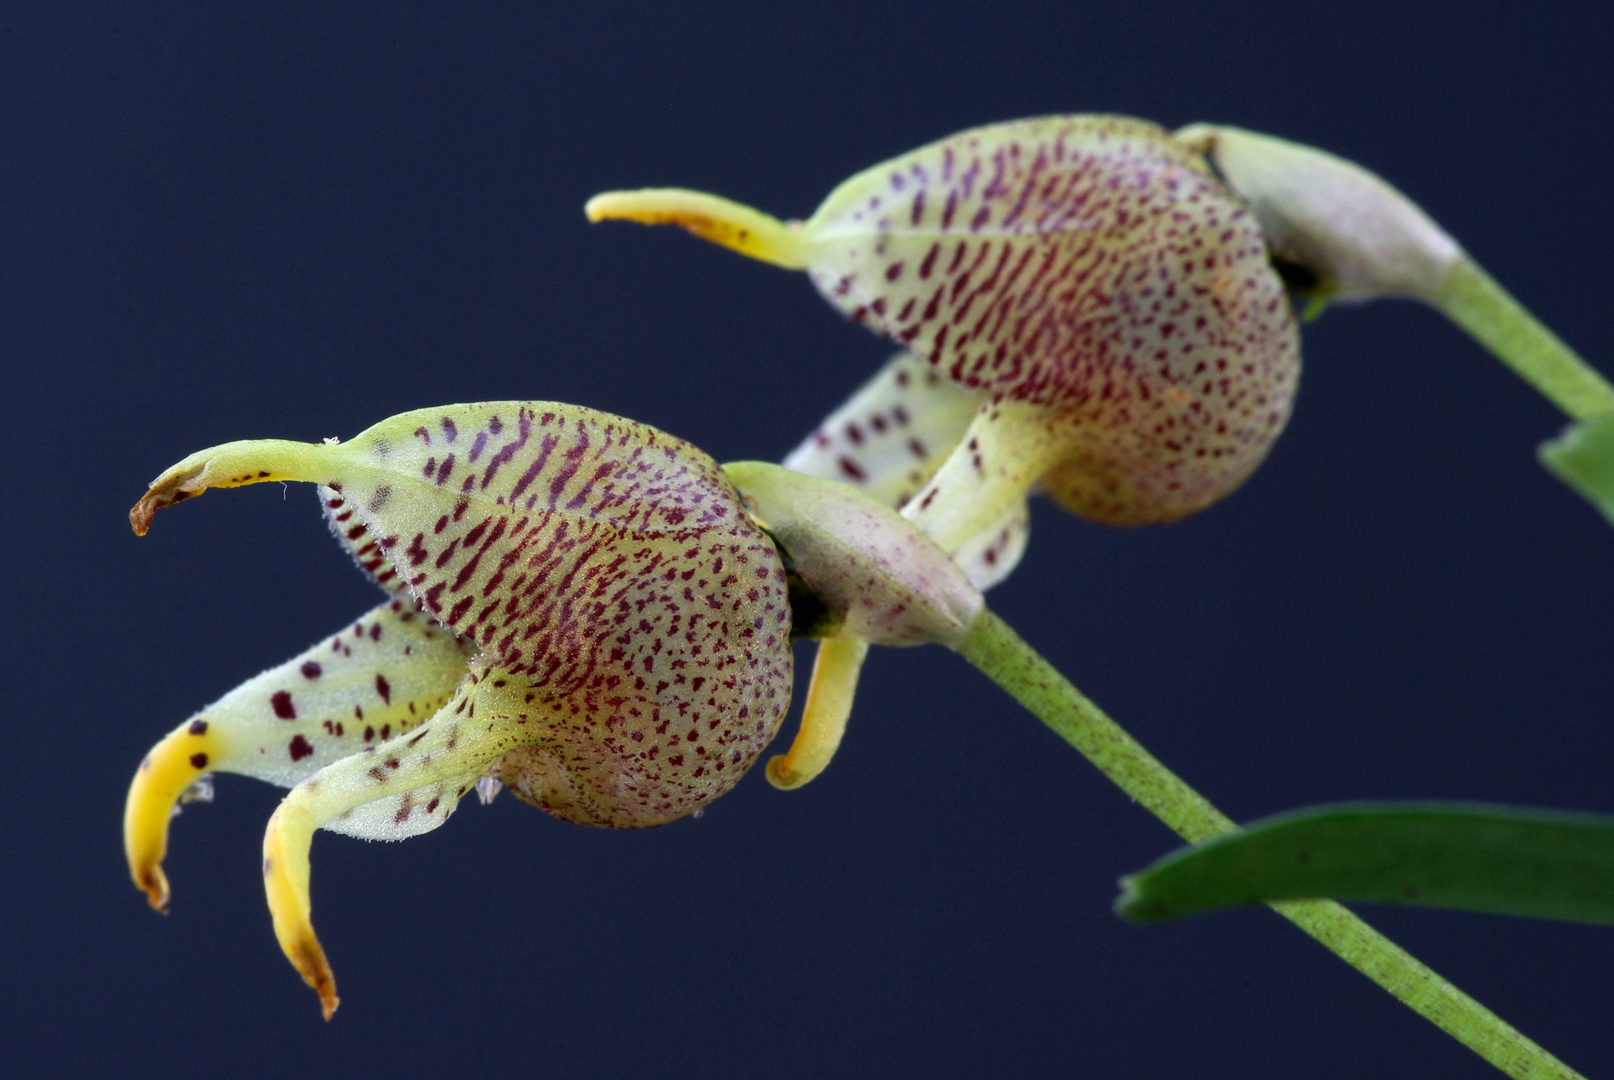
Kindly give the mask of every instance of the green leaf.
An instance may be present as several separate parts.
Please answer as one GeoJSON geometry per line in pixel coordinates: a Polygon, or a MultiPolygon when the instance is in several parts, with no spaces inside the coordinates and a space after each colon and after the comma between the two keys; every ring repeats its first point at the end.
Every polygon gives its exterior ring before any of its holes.
{"type": "Polygon", "coordinates": [[[1133,922],[1154,922],[1210,910],[1284,900],[1327,897],[1342,901],[1396,903],[1614,925],[1614,817],[1477,804],[1423,802],[1343,804],[1293,811],[1256,822],[1243,831],[1170,854],[1138,874],[1124,878],[1116,912],[1133,922]]]}
{"type": "Polygon", "coordinates": [[[1590,502],[1614,524],[1614,414],[1606,414],[1570,426],[1558,439],[1543,443],[1538,452],[1542,463],[1561,480],[1590,502]]]}

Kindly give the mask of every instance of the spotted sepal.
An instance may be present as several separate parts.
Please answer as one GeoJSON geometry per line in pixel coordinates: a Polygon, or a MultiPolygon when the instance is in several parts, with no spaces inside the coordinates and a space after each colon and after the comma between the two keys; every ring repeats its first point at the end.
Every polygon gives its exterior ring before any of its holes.
{"type": "Polygon", "coordinates": [[[128,794],[125,817],[125,844],[132,877],[159,910],[167,907],[169,892],[162,870],[172,809],[185,790],[202,775],[215,772],[236,773],[289,787],[326,765],[408,730],[438,710],[464,679],[474,651],[418,612],[412,603],[396,600],[383,604],[300,655],[253,678],[184,722],[154,747],[141,764],[128,794]]]}
{"type": "Polygon", "coordinates": [[[333,534],[350,555],[362,572],[386,592],[414,602],[406,581],[401,578],[376,539],[370,535],[369,530],[352,505],[338,491],[322,486],[318,490],[322,511],[333,534]]]}
{"type": "Polygon", "coordinates": [[[1173,383],[1183,358],[1230,352],[1295,352],[1293,327],[1281,282],[1268,265],[1263,236],[1245,208],[1161,127],[1142,121],[1112,116],[1058,116],[975,128],[866,170],[838,187],[802,229],[803,241],[815,250],[810,276],[833,304],[921,355],[956,382],[1032,403],[1081,404],[1116,394],[1123,382],[1173,383]]]}
{"type": "Polygon", "coordinates": [[[310,848],[313,832],[321,827],[365,838],[395,840],[427,832],[443,824],[489,766],[503,754],[526,743],[530,729],[517,720],[516,696],[477,658],[449,704],[416,729],[327,766],[296,785],[270,819],[264,838],[262,867],[266,894],[276,936],[287,958],[319,996],[324,1017],[329,1019],[339,1003],[334,975],[312,925],[310,848]]]}
{"type": "Polygon", "coordinates": [[[1029,541],[1030,525],[1030,508],[1028,500],[1022,499],[976,536],[964,542],[953,554],[953,559],[962,569],[973,586],[983,592],[1002,582],[1017,566],[1023,556],[1029,541]]]}
{"type": "Polygon", "coordinates": [[[954,385],[913,354],[901,351],[781,461],[785,467],[810,475],[849,483],[896,509],[920,490],[962,438],[984,395],[954,385]]]}
{"type": "Polygon", "coordinates": [[[490,740],[487,733],[505,723],[518,729],[525,725],[514,716],[497,717],[491,704],[509,684],[492,691],[485,666],[473,663],[464,671],[453,695],[433,714],[382,743],[373,744],[308,776],[294,792],[293,802],[326,807],[331,816],[321,815],[320,828],[364,839],[396,841],[437,828],[506,751],[525,742],[518,733],[490,740]]]}

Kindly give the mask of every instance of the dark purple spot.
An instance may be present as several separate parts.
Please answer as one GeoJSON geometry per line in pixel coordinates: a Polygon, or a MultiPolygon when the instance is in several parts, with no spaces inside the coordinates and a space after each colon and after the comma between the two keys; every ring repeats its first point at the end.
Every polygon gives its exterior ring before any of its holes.
{"type": "Polygon", "coordinates": [[[386,704],[390,704],[390,685],[383,675],[377,674],[375,682],[376,690],[378,694],[386,704]]]}
{"type": "Polygon", "coordinates": [[[194,769],[201,770],[206,768],[209,759],[207,754],[199,752],[190,756],[189,761],[194,769]]]}
{"type": "Polygon", "coordinates": [[[283,690],[275,693],[271,698],[271,704],[274,712],[277,717],[284,720],[294,720],[296,716],[296,711],[289,692],[283,690]]]}
{"type": "Polygon", "coordinates": [[[208,728],[208,722],[204,720],[193,720],[188,727],[188,733],[194,736],[199,736],[205,733],[208,728]]]}
{"type": "Polygon", "coordinates": [[[319,678],[322,673],[322,667],[318,662],[312,661],[307,661],[301,665],[299,670],[303,677],[310,680],[319,678]]]}
{"type": "Polygon", "coordinates": [[[298,761],[305,757],[312,755],[313,749],[304,736],[299,734],[290,741],[288,748],[292,762],[298,761]]]}

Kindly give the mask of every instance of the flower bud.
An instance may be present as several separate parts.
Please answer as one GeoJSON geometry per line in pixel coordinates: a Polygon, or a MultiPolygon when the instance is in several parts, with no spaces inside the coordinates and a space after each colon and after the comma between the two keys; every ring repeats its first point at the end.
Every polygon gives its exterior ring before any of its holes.
{"type": "Polygon", "coordinates": [[[1177,131],[1176,138],[1187,148],[1206,157],[1236,195],[1248,202],[1274,255],[1305,270],[1318,281],[1317,294],[1330,299],[1357,300],[1396,296],[1434,301],[1450,267],[1461,254],[1460,247],[1413,202],[1381,178],[1358,165],[1318,149],[1234,127],[1194,124],[1177,131]]]}
{"type": "Polygon", "coordinates": [[[899,646],[934,643],[955,647],[983,607],[984,600],[964,572],[912,523],[881,502],[845,484],[816,478],[766,462],[741,462],[724,465],[752,512],[779,546],[790,567],[839,620],[837,633],[878,645],[899,646]]]}

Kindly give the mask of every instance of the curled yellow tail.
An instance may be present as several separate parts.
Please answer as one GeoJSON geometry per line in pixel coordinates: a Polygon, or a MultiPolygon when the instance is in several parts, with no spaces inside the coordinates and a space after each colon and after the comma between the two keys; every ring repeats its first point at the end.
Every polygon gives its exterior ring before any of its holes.
{"type": "Polygon", "coordinates": [[[210,761],[217,757],[215,740],[206,721],[194,720],[170,733],[149,752],[137,771],[127,797],[124,824],[125,850],[133,882],[145,892],[152,907],[159,912],[167,912],[171,893],[162,867],[173,810],[182,793],[208,769],[210,761]]]}
{"type": "Polygon", "coordinates": [[[794,270],[805,269],[809,262],[799,223],[786,223],[744,205],[710,194],[682,189],[667,188],[603,193],[585,203],[585,213],[590,221],[627,220],[649,225],[675,224],[702,238],[758,260],[794,270]]]}

